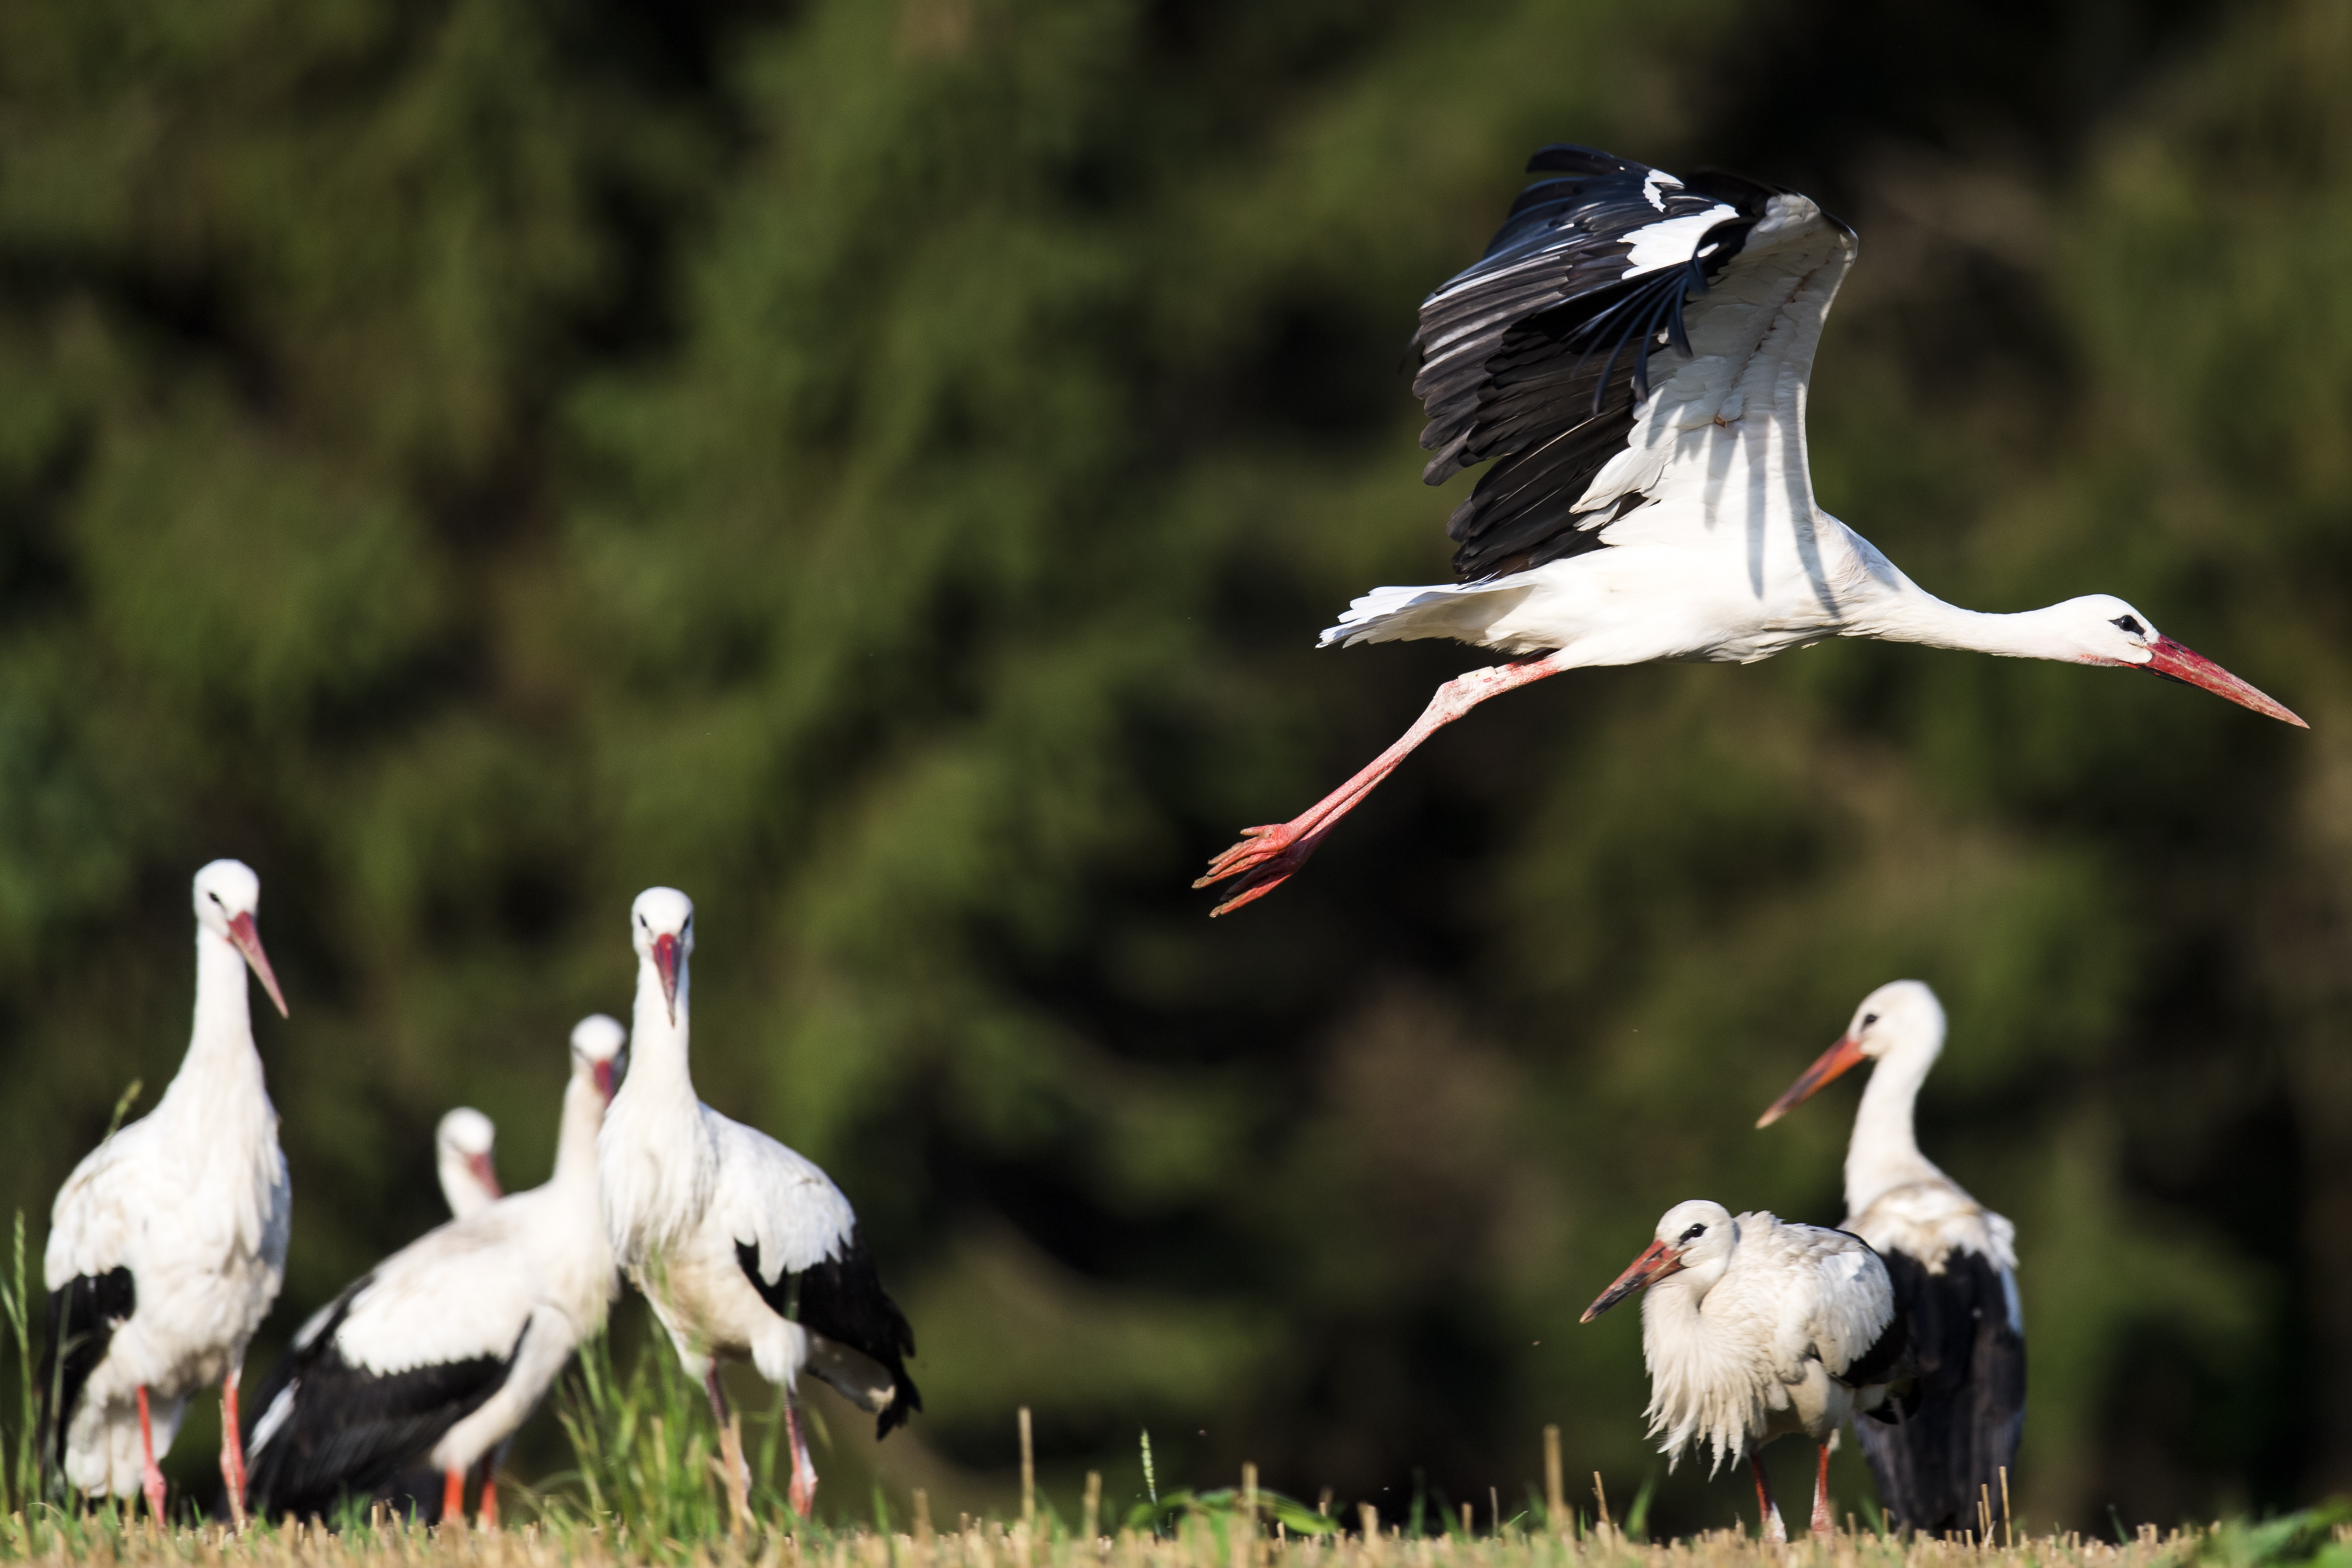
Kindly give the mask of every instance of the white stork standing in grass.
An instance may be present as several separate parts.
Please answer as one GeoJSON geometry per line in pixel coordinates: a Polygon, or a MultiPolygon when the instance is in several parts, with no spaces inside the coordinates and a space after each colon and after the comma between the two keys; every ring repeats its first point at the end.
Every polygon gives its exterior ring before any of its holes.
{"type": "Polygon", "coordinates": [[[84,1496],[128,1496],[142,1489],[151,1511],[161,1518],[167,1492],[155,1457],[168,1451],[192,1393],[216,1383],[223,1390],[222,1470],[233,1515],[243,1523],[244,1463],[237,1438],[237,1379],[247,1344],[278,1294],[289,1239],[290,1185],[251,1028],[246,975],[248,965],[283,1016],[287,1009],[257,933],[258,877],[242,862],[222,858],[201,868],[193,883],[198,969],[193,1035],[181,1068],[152,1112],[114,1132],[79,1163],[56,1198],[45,1255],[47,1342],[37,1374],[42,1397],[42,1454],[84,1496]]]}
{"type": "Polygon", "coordinates": [[[2013,1466],[2021,1434],[2025,1399],[2025,1355],[2011,1222],[1987,1209],[1919,1152],[1914,1132],[1914,1101],[1944,1042],[1947,1016],[1932,991],[1918,981],[1898,981],[1880,987],[1861,1002],[1846,1032],[1758,1121],[1764,1127],[1864,1060],[1876,1061],[1854,1122],[1845,1165],[1846,1228],[1882,1254],[1907,1322],[1917,1374],[1916,1405],[1893,1425],[1856,1426],[1885,1504],[1899,1522],[1929,1535],[1978,1527],[1979,1506],[1989,1506],[1995,1521],[2005,1516],[2003,1469],[2013,1466]]]}
{"type": "Polygon", "coordinates": [[[1849,1233],[1777,1220],[1768,1212],[1733,1215],[1713,1202],[1690,1201],[1670,1209],[1658,1224],[1654,1241],[1581,1315],[1586,1323],[1645,1286],[1642,1314],[1644,1357],[1653,1382],[1648,1429],[1675,1467],[1686,1447],[1704,1443],[1716,1466],[1744,1452],[1751,1466],[1765,1539],[1787,1540],[1758,1450],[1774,1438],[1801,1432],[1818,1446],[1819,1462],[1811,1528],[1819,1535],[1834,1531],[1826,1485],[1832,1436],[1852,1415],[1885,1406],[1887,1383],[1904,1360],[1906,1332],[1885,1268],[1873,1249],[1849,1233]]]}
{"type": "MultiPolygon", "coordinates": [[[[596,1143],[625,1042],[618,1021],[598,1015],[574,1027],[554,1172],[550,1181],[445,1223],[375,1267],[307,1323],[261,1388],[249,1434],[254,1506],[267,1517],[331,1515],[341,1500],[394,1496],[404,1472],[427,1463],[444,1481],[439,1518],[462,1520],[466,1478],[522,1425],[580,1342],[601,1328],[617,1283],[599,1211],[596,1143]]],[[[497,1523],[496,1485],[486,1462],[479,1501],[482,1523],[497,1523]]]]}
{"type": "Polygon", "coordinates": [[[2158,631],[2125,601],[2100,594],[2014,615],[1955,608],[1920,589],[1866,541],[1814,503],[1804,442],[1807,383],[1826,312],[1857,251],[1854,233],[1801,195],[1718,173],[1688,180],[1580,146],[1550,146],[1528,165],[1550,176],[1525,189],[1483,258],[1425,300],[1417,337],[1429,483],[1495,459],[1448,522],[1458,584],[1375,588],[1321,635],[1323,646],[1446,637],[1505,653],[1511,661],[1448,680],[1405,734],[1341,787],[1290,823],[1250,828],[1194,886],[1231,879],[1219,915],[1261,897],[1296,872],[1336,824],[1427,737],[1487,699],[1567,669],[1668,659],[1751,662],[1832,637],[1858,637],[2145,670],[2189,683],[2292,724],[2303,721],[2262,693],[2158,631]]]}
{"type": "Polygon", "coordinates": [[[495,1127],[490,1118],[473,1107],[457,1107],[446,1113],[436,1128],[436,1161],[437,1180],[453,1216],[463,1218],[504,1195],[494,1162],[495,1127]]]}
{"type": "Polygon", "coordinates": [[[721,1436],[732,1510],[748,1518],[748,1479],[717,1369],[720,1359],[749,1359],[764,1379],[783,1388],[792,1468],[790,1502],[803,1517],[812,1510],[816,1482],[796,1406],[796,1376],[804,1366],[877,1417],[877,1438],[922,1407],[904,1360],[916,1350],[911,1327],[882,1285],[848,1201],[822,1169],[766,1134],[728,1119],[698,1100],[688,1066],[692,900],[675,889],[651,888],[634,901],[631,930],[638,962],[630,1069],[600,1139],[604,1212],[614,1256],[650,1300],[689,1374],[704,1383],[721,1436]]]}

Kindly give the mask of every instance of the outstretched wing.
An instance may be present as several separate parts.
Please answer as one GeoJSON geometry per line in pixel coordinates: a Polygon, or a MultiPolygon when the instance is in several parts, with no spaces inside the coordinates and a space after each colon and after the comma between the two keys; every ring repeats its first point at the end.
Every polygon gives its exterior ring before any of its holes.
{"type": "MultiPolygon", "coordinates": [[[[1495,461],[1447,522],[1461,579],[1484,580],[1600,546],[1601,528],[1643,500],[1638,487],[1595,485],[1636,439],[1637,413],[1666,374],[1694,356],[1692,335],[1717,284],[1740,270],[1759,238],[1783,239],[1795,230],[1824,226],[1843,238],[1842,258],[1851,259],[1853,234],[1802,197],[1738,176],[1706,172],[1688,180],[1590,148],[1557,144],[1538,151],[1528,169],[1554,175],[1524,189],[1484,257],[1425,300],[1415,341],[1422,362],[1413,387],[1430,416],[1421,444],[1434,452],[1423,473],[1432,485],[1483,462],[1495,461]]],[[[1717,312],[1763,313],[1752,331],[1732,333],[1751,353],[1789,297],[1769,289],[1717,301],[1717,312]]]]}

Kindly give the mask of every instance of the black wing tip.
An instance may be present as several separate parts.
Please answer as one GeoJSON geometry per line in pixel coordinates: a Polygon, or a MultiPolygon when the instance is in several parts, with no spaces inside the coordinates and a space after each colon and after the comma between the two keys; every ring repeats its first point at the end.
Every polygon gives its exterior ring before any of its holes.
{"type": "Polygon", "coordinates": [[[1525,173],[1554,173],[1595,175],[1646,171],[1649,166],[1634,163],[1601,150],[1576,143],[1559,142],[1541,146],[1529,158],[1525,166],[1525,173]]]}

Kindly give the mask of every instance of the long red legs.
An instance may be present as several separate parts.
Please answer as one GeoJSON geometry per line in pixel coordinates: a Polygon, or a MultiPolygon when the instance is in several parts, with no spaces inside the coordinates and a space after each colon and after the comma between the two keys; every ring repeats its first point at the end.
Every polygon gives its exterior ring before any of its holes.
{"type": "Polygon", "coordinates": [[[220,1463],[234,1530],[241,1533],[247,1527],[247,1515],[245,1501],[247,1484],[246,1457],[243,1448],[239,1410],[239,1368],[232,1367],[224,1382],[221,1395],[222,1445],[220,1463]]]}
{"type": "Polygon", "coordinates": [[[445,1525],[462,1528],[465,1521],[464,1494],[466,1475],[464,1468],[453,1467],[445,1470],[445,1483],[440,1521],[445,1525]]]}
{"type": "Polygon", "coordinates": [[[1785,1527],[1772,1497],[1769,1480],[1759,1454],[1751,1449],[1748,1458],[1757,1492],[1759,1510],[1759,1536],[1767,1543],[1785,1543],[1788,1538],[1785,1527]]]}
{"type": "Polygon", "coordinates": [[[1270,892],[1301,868],[1332,827],[1429,737],[1485,700],[1569,668],[1561,652],[1467,672],[1443,684],[1412,726],[1370,763],[1305,813],[1286,823],[1246,828],[1241,840],[1214,859],[1193,886],[1200,889],[1233,877],[1239,879],[1227,898],[1212,911],[1213,917],[1228,913],[1270,892]]]}
{"type": "Polygon", "coordinates": [[[754,1522],[749,1501],[750,1473],[741,1450],[740,1429],[730,1411],[719,1380],[718,1363],[714,1359],[706,1371],[706,1390],[719,1430],[721,1467],[726,1476],[731,1528],[743,1529],[754,1522]]]}
{"type": "Polygon", "coordinates": [[[135,1394],[141,1436],[142,1463],[142,1490],[152,1517],[160,1524],[163,1521],[166,1498],[166,1483],[155,1461],[148,1390],[144,1384],[137,1386],[135,1394]]]}
{"type": "Polygon", "coordinates": [[[785,1395],[784,1411],[792,1466],[792,1475],[788,1493],[789,1500],[796,1514],[807,1519],[812,1513],[818,1479],[806,1447],[803,1429],[798,1413],[796,1393],[788,1388],[785,1395]]]}
{"type": "Polygon", "coordinates": [[[1834,1535],[1835,1522],[1832,1512],[1829,1490],[1829,1475],[1832,1444],[1825,1442],[1820,1445],[1817,1477],[1811,1525],[1812,1532],[1817,1536],[1834,1535]]]}
{"type": "Polygon", "coordinates": [[[500,1524],[496,1481],[498,1451],[495,1447],[491,1452],[485,1454],[479,1462],[479,1494],[477,1515],[479,1525],[485,1530],[497,1530],[500,1524]]]}

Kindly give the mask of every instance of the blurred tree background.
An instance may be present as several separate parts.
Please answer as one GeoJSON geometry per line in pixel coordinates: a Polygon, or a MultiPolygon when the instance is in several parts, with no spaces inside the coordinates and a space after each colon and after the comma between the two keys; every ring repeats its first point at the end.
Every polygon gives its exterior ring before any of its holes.
{"type": "MultiPolygon", "coordinates": [[[[951,1512],[1003,1505],[1023,1403],[1065,1510],[1088,1466],[1125,1501],[1148,1426],[1165,1489],[1262,1466],[1269,1486],[1381,1503],[1524,1498],[1545,1422],[1622,1498],[1654,1476],[1661,1527],[1728,1523],[1745,1490],[1647,1455],[1636,1314],[1573,1322],[1672,1202],[1694,1195],[1833,1223],[1850,1088],[1764,1134],[1749,1121],[1884,979],[1935,984],[1954,1031],[1922,1110],[1928,1152],[2020,1226],[2033,1374],[2020,1504],[2032,1525],[2207,1517],[2352,1486],[2352,12],[2328,0],[1909,6],[1883,0],[1067,0],[246,1],[196,7],[54,0],[0,9],[0,1197],[33,1221],[134,1077],[152,1104],[186,1037],[190,873],[218,854],[251,860],[293,1018],[257,1023],[298,1194],[290,1279],[256,1363],[339,1285],[436,1218],[428,1134],[453,1102],[492,1111],[510,1185],[545,1169],[572,1020],[628,1005],[627,900],[658,880],[698,899],[697,1073],[707,1098],[825,1163],[851,1194],[920,1336],[928,1415],[886,1446],[831,1403],[828,1507],[866,1515],[868,1471],[951,1512]],[[1420,297],[1482,248],[1535,145],[1559,139],[1792,184],[1858,226],[1865,252],[1825,337],[1811,406],[1821,498],[1945,597],[1994,610],[2111,590],[2307,716],[2308,735],[2163,682],[1897,647],[1827,646],[1759,667],[1586,671],[1500,702],[1430,746],[1274,899],[1213,925],[1187,882],[1240,825],[1288,816],[1382,745],[1474,652],[1430,644],[1318,654],[1312,635],[1368,585],[1443,578],[1449,493],[1423,490],[1402,353],[1420,297]]],[[[201,1415],[173,1458],[191,1480],[211,1465],[201,1415]]],[[[560,1465],[543,1421],[518,1467],[560,1465]]]]}

